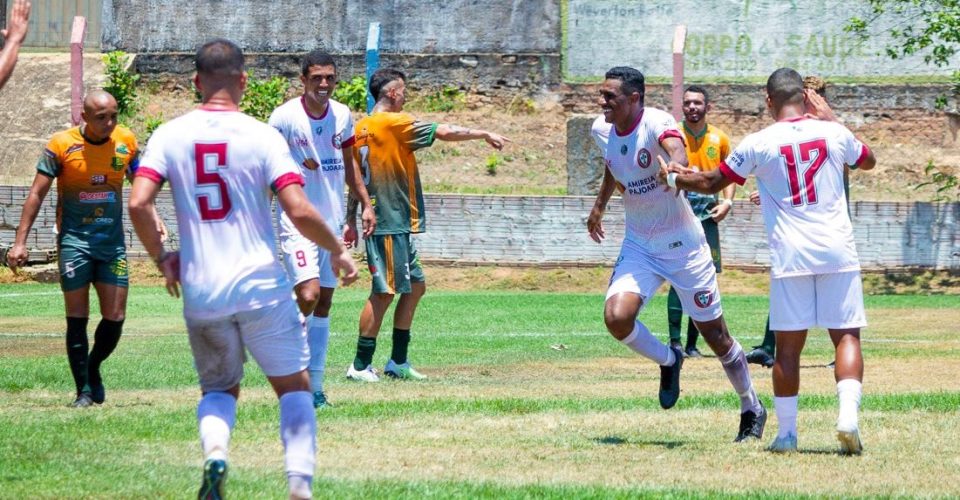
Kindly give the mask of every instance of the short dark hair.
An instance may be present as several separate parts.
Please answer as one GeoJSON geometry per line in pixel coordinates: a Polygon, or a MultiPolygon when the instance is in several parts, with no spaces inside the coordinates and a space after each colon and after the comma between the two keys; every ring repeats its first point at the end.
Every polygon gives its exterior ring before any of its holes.
{"type": "Polygon", "coordinates": [[[802,78],[798,72],[790,68],[781,68],[774,71],[768,79],[766,86],[767,93],[772,102],[777,106],[781,106],[786,104],[799,103],[803,103],[803,83],[802,78]]]}
{"type": "Polygon", "coordinates": [[[375,71],[371,76],[369,84],[369,90],[375,101],[379,101],[381,92],[384,87],[390,83],[397,80],[406,80],[405,74],[398,70],[391,68],[382,68],[375,71]]]}
{"type": "Polygon", "coordinates": [[[704,87],[697,85],[690,85],[685,89],[684,93],[690,92],[693,93],[699,93],[703,95],[704,99],[704,104],[708,104],[710,101],[709,95],[707,91],[704,87]]]}
{"type": "Polygon", "coordinates": [[[309,72],[309,68],[313,66],[333,66],[335,71],[337,70],[337,65],[331,54],[321,49],[315,49],[304,56],[301,62],[301,75],[306,76],[309,72]]]}
{"type": "Polygon", "coordinates": [[[205,43],[197,50],[195,63],[198,74],[217,77],[238,76],[244,72],[244,56],[239,46],[229,40],[221,38],[216,38],[205,43]]]}
{"type": "Polygon", "coordinates": [[[622,81],[621,88],[626,95],[634,92],[639,92],[642,103],[645,93],[645,82],[644,75],[637,69],[630,67],[614,67],[607,71],[605,75],[605,79],[616,79],[622,81]]]}

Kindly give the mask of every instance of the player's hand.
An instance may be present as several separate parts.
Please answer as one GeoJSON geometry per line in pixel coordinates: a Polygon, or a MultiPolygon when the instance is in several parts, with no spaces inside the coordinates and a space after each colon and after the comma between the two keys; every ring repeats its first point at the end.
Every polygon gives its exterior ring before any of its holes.
{"type": "Polygon", "coordinates": [[[169,234],[168,233],[168,229],[164,222],[161,218],[157,217],[157,230],[160,235],[160,239],[161,243],[165,243],[168,239],[169,234]]]}
{"type": "Polygon", "coordinates": [[[587,220],[587,227],[589,235],[596,243],[600,244],[605,237],[605,233],[602,224],[603,210],[602,210],[594,206],[587,220]]]}
{"type": "MultiPolygon", "coordinates": [[[[658,181],[664,185],[664,191],[674,190],[674,188],[669,186],[667,181],[669,174],[674,173],[678,174],[685,173],[690,173],[694,171],[682,165],[671,160],[668,164],[660,154],[657,158],[660,165],[660,169],[657,175],[658,181]]],[[[682,190],[676,187],[675,192],[675,196],[679,196],[682,190]]]]}
{"type": "Polygon", "coordinates": [[[27,0],[14,0],[13,6],[7,28],[0,31],[5,41],[18,44],[22,44],[26,36],[28,25],[28,21],[31,8],[31,2],[27,0]]]}
{"type": "Polygon", "coordinates": [[[348,286],[357,280],[359,276],[359,271],[353,258],[346,247],[342,246],[339,253],[331,253],[331,263],[335,275],[339,276],[343,286],[348,286]]]}
{"type": "Polygon", "coordinates": [[[709,214],[714,221],[718,223],[724,220],[729,214],[732,208],[732,205],[724,202],[721,202],[709,211],[709,214]]]}
{"type": "Polygon", "coordinates": [[[487,143],[492,147],[497,150],[502,150],[505,144],[511,142],[507,137],[491,132],[487,132],[484,138],[487,143]]]}
{"type": "Polygon", "coordinates": [[[358,247],[358,233],[355,224],[348,223],[344,225],[341,238],[345,245],[349,249],[358,247]]]}
{"type": "Polygon", "coordinates": [[[180,296],[179,286],[180,278],[180,258],[179,251],[163,253],[161,257],[157,262],[157,266],[165,278],[165,286],[168,292],[172,297],[179,298],[180,296]]]}
{"type": "Polygon", "coordinates": [[[376,218],[374,210],[371,206],[367,206],[361,213],[361,221],[363,233],[363,238],[368,238],[373,234],[376,227],[376,218]]]}
{"type": "Polygon", "coordinates": [[[7,265],[16,273],[17,268],[26,265],[28,257],[28,252],[25,245],[16,244],[11,248],[10,248],[6,256],[7,260],[7,265]]]}
{"type": "Polygon", "coordinates": [[[749,200],[753,203],[758,206],[760,206],[761,201],[760,200],[760,196],[759,191],[754,191],[749,194],[749,200]]]}
{"type": "Polygon", "coordinates": [[[807,114],[824,121],[838,121],[836,116],[824,98],[813,90],[809,89],[804,89],[805,103],[805,109],[807,114]]]}

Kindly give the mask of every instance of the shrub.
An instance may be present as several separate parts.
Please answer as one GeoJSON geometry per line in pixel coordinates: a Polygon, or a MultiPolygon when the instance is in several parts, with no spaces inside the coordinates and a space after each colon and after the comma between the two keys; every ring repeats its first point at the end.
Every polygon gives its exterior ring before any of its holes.
{"type": "Polygon", "coordinates": [[[273,110],[283,103],[290,82],[285,78],[280,76],[276,76],[267,80],[259,80],[253,77],[249,78],[244,96],[240,104],[241,111],[254,117],[261,121],[266,122],[273,110]]]}
{"type": "Polygon", "coordinates": [[[338,83],[333,95],[333,99],[347,106],[353,111],[362,112],[366,112],[367,96],[367,86],[366,77],[359,75],[348,81],[342,81],[338,83]]]}
{"type": "Polygon", "coordinates": [[[466,97],[465,93],[455,86],[444,86],[444,87],[432,93],[427,94],[417,101],[415,106],[427,112],[447,112],[456,110],[462,108],[466,102],[466,97]]]}
{"type": "Polygon", "coordinates": [[[103,89],[109,93],[116,99],[118,106],[118,113],[123,121],[130,118],[138,109],[136,83],[140,79],[139,75],[132,73],[127,69],[129,57],[124,51],[113,51],[104,55],[103,59],[106,69],[107,83],[103,89]]]}

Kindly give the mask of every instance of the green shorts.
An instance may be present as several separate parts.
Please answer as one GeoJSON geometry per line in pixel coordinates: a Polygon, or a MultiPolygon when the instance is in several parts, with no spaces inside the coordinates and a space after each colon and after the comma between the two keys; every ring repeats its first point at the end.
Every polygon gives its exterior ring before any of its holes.
{"type": "Polygon", "coordinates": [[[719,228],[718,223],[711,219],[706,219],[701,221],[707,242],[710,248],[712,259],[717,273],[722,272],[721,257],[721,252],[719,228]]]}
{"type": "Polygon", "coordinates": [[[423,283],[425,279],[417,251],[409,233],[389,235],[373,235],[365,240],[367,260],[372,279],[372,293],[391,294],[411,293],[411,282],[423,283]]]}
{"type": "Polygon", "coordinates": [[[123,246],[100,248],[96,250],[81,249],[70,246],[60,246],[58,261],[59,266],[61,289],[65,292],[76,290],[87,286],[91,283],[98,282],[128,288],[128,268],[125,250],[123,246]]]}

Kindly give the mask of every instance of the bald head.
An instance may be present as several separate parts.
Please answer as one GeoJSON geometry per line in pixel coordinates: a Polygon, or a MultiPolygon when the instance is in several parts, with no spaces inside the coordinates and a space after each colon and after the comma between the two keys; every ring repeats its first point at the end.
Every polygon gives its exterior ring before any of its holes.
{"type": "Polygon", "coordinates": [[[82,116],[84,122],[83,135],[89,141],[96,143],[107,140],[113,132],[117,124],[118,114],[118,107],[116,99],[109,93],[100,89],[89,92],[84,98],[82,116]]]}
{"type": "Polygon", "coordinates": [[[94,113],[98,109],[110,107],[117,108],[117,103],[113,95],[101,89],[97,89],[90,92],[84,97],[83,104],[84,113],[94,113]]]}

